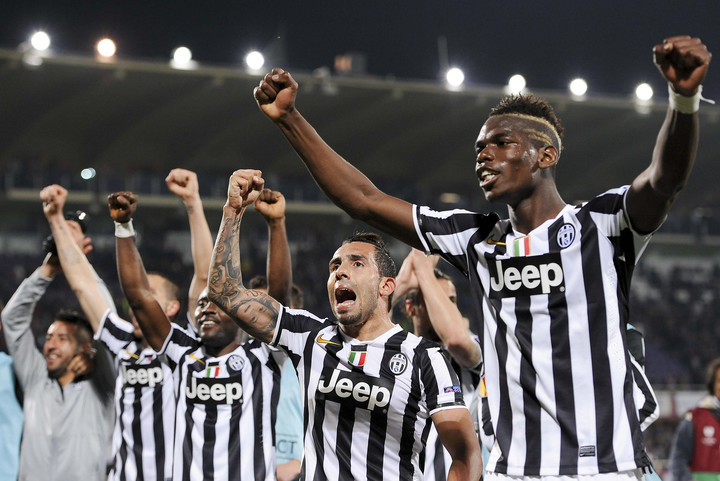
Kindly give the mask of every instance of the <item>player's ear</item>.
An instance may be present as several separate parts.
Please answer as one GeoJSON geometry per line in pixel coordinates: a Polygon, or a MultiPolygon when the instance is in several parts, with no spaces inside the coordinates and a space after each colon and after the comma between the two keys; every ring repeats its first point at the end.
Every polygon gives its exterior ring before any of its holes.
{"type": "Polygon", "coordinates": [[[379,290],[380,295],[386,297],[391,295],[394,291],[396,287],[396,282],[394,278],[390,277],[383,277],[380,282],[379,290]]]}
{"type": "Polygon", "coordinates": [[[548,168],[556,165],[559,159],[559,153],[556,147],[550,144],[543,146],[539,151],[540,156],[539,167],[542,168],[548,168]]]}

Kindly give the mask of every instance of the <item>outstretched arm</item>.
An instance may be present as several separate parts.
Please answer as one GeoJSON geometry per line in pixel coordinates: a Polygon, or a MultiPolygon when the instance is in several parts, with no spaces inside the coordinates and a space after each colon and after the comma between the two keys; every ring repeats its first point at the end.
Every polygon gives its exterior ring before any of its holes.
{"type": "Polygon", "coordinates": [[[150,287],[147,274],[135,243],[135,237],[132,225],[132,216],[136,208],[137,197],[130,192],[121,192],[108,195],[108,202],[111,216],[116,224],[116,259],[120,283],[124,293],[147,342],[155,350],[159,352],[171,330],[171,324],[163,309],[154,297],[150,287]]]}
{"type": "Polygon", "coordinates": [[[265,219],[268,225],[268,248],[266,273],[268,288],[268,294],[283,305],[290,305],[290,295],[293,282],[291,256],[287,236],[285,222],[285,197],[279,192],[264,188],[260,193],[254,204],[255,208],[265,219]]]}
{"type": "Polygon", "coordinates": [[[432,416],[432,420],[437,430],[439,438],[451,456],[452,463],[448,472],[448,481],[470,480],[474,481],[480,479],[482,472],[482,456],[479,442],[473,427],[472,417],[467,409],[458,408],[437,411],[432,416]]]}
{"type": "Polygon", "coordinates": [[[41,190],[40,197],[43,203],[43,210],[49,223],[55,242],[60,263],[67,280],[77,297],[80,304],[95,332],[97,332],[105,312],[112,307],[100,291],[96,274],[85,255],[92,249],[89,239],[85,237],[77,224],[72,225],[63,217],[63,211],[67,197],[69,191],[58,185],[50,185],[41,190]]]}
{"type": "Polygon", "coordinates": [[[327,145],[315,130],[302,116],[295,107],[295,101],[298,85],[288,72],[277,68],[266,75],[254,92],[255,98],[262,111],[273,120],[302,159],[315,180],[330,200],[356,219],[361,220],[415,247],[422,247],[415,231],[411,204],[405,201],[388,195],[381,191],[364,175],[327,145]]]}
{"type": "Polygon", "coordinates": [[[171,171],[165,180],[170,190],[183,200],[187,212],[191,236],[191,247],[194,270],[188,293],[188,311],[194,322],[196,304],[200,294],[207,284],[209,267],[213,246],[213,239],[207,222],[199,192],[199,186],[196,173],[186,169],[176,168],[171,171]]]}
{"type": "MultiPolygon", "coordinates": [[[[627,195],[627,210],[632,226],[640,233],[650,233],[659,227],[664,220],[679,191],[685,186],[694,162],[698,143],[698,116],[696,108],[673,107],[672,101],[658,136],[650,166],[634,180],[627,195]]],[[[676,94],[686,98],[679,99],[681,104],[690,101],[689,97],[700,94],[700,88],[707,72],[711,57],[706,47],[699,39],[685,36],[667,38],[663,43],[654,47],[654,56],[656,65],[672,89],[671,98],[676,94]]]]}
{"type": "Polygon", "coordinates": [[[213,252],[209,274],[208,293],[209,299],[227,314],[250,335],[264,342],[271,342],[274,337],[278,314],[281,306],[276,300],[263,292],[246,289],[242,281],[239,235],[242,216],[247,206],[254,202],[263,186],[262,172],[255,170],[236,170],[229,179],[227,202],[223,208],[223,216],[213,252]]]}
{"type": "Polygon", "coordinates": [[[408,254],[412,261],[413,270],[418,280],[419,287],[422,293],[429,318],[434,330],[453,358],[465,368],[475,368],[482,360],[482,354],[480,346],[471,335],[466,321],[455,304],[444,291],[434,273],[435,264],[432,257],[428,257],[421,251],[414,249],[408,254]]]}

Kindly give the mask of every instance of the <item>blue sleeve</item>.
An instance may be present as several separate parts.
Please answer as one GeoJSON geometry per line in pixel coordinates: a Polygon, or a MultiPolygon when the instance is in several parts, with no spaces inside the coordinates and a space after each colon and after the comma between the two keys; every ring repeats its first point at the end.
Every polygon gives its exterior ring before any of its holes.
{"type": "Polygon", "coordinates": [[[302,460],[303,452],[303,423],[302,402],[298,378],[291,362],[285,362],[281,378],[280,394],[277,409],[276,428],[276,450],[277,464],[282,464],[295,459],[302,460]]]}

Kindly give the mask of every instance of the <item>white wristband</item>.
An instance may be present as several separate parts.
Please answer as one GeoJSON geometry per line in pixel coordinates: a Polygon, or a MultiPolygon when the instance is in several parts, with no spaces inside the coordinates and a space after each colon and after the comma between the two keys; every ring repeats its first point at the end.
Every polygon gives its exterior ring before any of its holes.
{"type": "Polygon", "coordinates": [[[132,220],[130,220],[126,223],[122,223],[115,221],[115,237],[120,238],[126,238],[135,236],[135,232],[133,227],[132,220]]]}
{"type": "Polygon", "coordinates": [[[702,97],[702,86],[698,86],[698,91],[692,96],[685,96],[674,91],[672,87],[668,84],[669,96],[669,104],[672,109],[683,114],[691,114],[698,112],[700,101],[702,97]]]}

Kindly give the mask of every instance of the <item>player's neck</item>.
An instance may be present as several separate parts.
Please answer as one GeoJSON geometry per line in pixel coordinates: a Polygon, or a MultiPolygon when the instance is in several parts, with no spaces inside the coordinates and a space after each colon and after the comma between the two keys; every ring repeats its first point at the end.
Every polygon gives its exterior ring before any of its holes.
{"type": "Polygon", "coordinates": [[[207,345],[203,346],[206,356],[211,357],[219,357],[232,352],[240,346],[239,342],[234,341],[224,346],[209,346],[207,345]]]}
{"type": "Polygon", "coordinates": [[[379,315],[375,315],[363,321],[350,325],[340,324],[340,327],[344,334],[360,341],[372,341],[396,326],[392,322],[387,314],[381,314],[379,315]]]}
{"type": "Polygon", "coordinates": [[[562,210],[567,205],[560,196],[556,189],[552,189],[544,191],[538,191],[531,196],[519,202],[513,206],[508,206],[509,217],[514,229],[520,233],[527,234],[548,220],[555,218],[562,210]]]}

